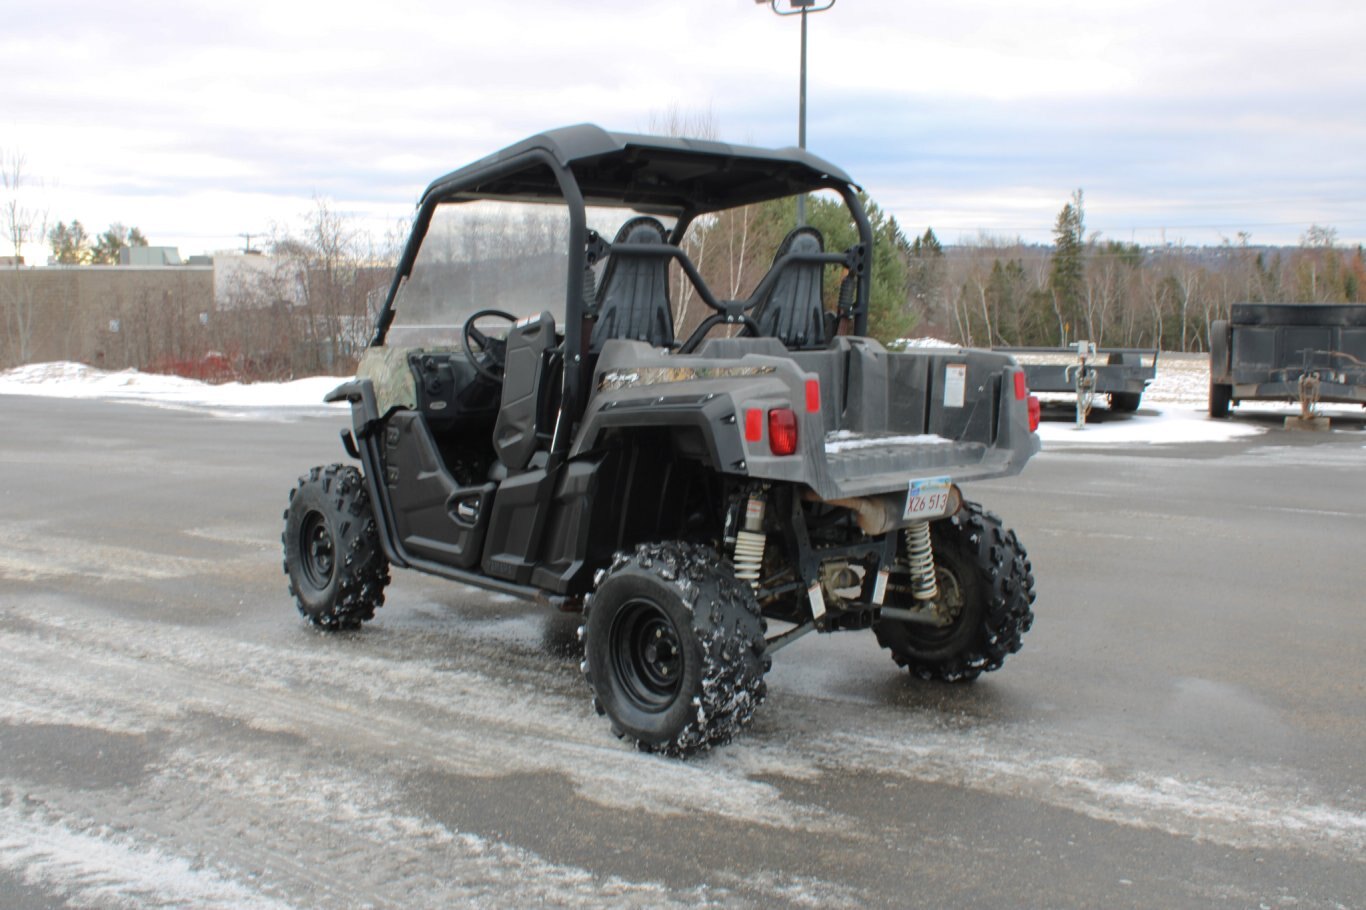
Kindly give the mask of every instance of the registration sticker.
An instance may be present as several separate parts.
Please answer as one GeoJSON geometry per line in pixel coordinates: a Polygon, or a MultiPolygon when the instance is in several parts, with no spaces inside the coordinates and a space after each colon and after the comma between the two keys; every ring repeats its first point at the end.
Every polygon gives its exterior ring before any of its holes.
{"type": "Polygon", "coordinates": [[[944,378],[943,407],[948,408],[963,408],[965,403],[967,364],[946,364],[944,378]]]}
{"type": "Polygon", "coordinates": [[[948,514],[950,508],[951,492],[951,479],[945,476],[933,478],[910,480],[908,487],[908,492],[903,519],[927,519],[941,517],[948,514]]]}

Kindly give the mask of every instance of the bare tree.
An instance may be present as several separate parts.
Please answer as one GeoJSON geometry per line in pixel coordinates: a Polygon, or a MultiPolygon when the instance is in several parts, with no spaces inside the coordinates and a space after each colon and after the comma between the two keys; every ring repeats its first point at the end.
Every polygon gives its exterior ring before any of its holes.
{"type": "MultiPolygon", "coordinates": [[[[1155,347],[1161,347],[1165,330],[1165,317],[1169,308],[1172,283],[1169,277],[1161,274],[1157,269],[1151,268],[1144,271],[1141,284],[1145,308],[1152,321],[1151,337],[1146,342],[1155,347]]],[[[1145,333],[1141,329],[1136,340],[1139,345],[1145,344],[1145,333]]]]}
{"type": "MultiPolygon", "coordinates": [[[[348,217],[325,199],[317,198],[301,233],[275,228],[268,256],[245,256],[217,295],[218,310],[213,331],[215,342],[242,375],[279,377],[344,372],[353,369],[371,334],[375,303],[392,277],[392,259],[399,234],[391,230],[379,246],[348,217]]],[[[467,232],[496,247],[503,223],[488,225],[489,230],[467,232]]],[[[439,251],[457,259],[463,252],[453,248],[439,251]]],[[[435,241],[447,236],[439,231],[430,236],[435,241]]]]}
{"type": "Polygon", "coordinates": [[[1180,351],[1187,351],[1190,338],[1189,314],[1201,284],[1200,280],[1202,271],[1197,264],[1192,261],[1189,250],[1183,243],[1178,249],[1175,264],[1171,274],[1177,292],[1180,311],[1180,351]]]}
{"type": "Polygon", "coordinates": [[[1294,284],[1301,299],[1316,302],[1346,302],[1349,296],[1344,287],[1345,272],[1341,258],[1336,248],[1337,232],[1335,228],[1314,224],[1301,236],[1300,247],[1294,254],[1294,284]]]}
{"type": "Polygon", "coordinates": [[[4,230],[6,243],[13,251],[9,266],[15,271],[0,304],[3,311],[4,347],[3,356],[7,362],[27,363],[31,355],[34,307],[36,290],[28,274],[22,270],[24,247],[44,237],[47,227],[47,212],[27,202],[28,177],[22,153],[0,150],[0,187],[5,195],[0,205],[0,227],[4,230]]]}
{"type": "Polygon", "coordinates": [[[687,110],[675,103],[670,105],[661,111],[650,111],[647,123],[647,132],[657,135],[699,139],[716,140],[719,135],[715,114],[711,107],[701,110],[687,110]]]}
{"type": "MultiPolygon", "coordinates": [[[[648,119],[647,132],[658,135],[713,140],[718,138],[719,131],[714,113],[710,107],[705,110],[685,110],[675,103],[661,111],[652,111],[648,119]]],[[[681,243],[681,247],[701,273],[706,274],[711,271],[712,261],[717,255],[713,238],[731,234],[729,230],[716,231],[725,216],[706,216],[695,221],[681,243]]],[[[697,297],[696,289],[682,268],[676,262],[670,264],[670,281],[675,291],[676,304],[675,333],[683,336],[706,316],[701,312],[694,312],[692,305],[697,297]]],[[[727,262],[734,263],[734,254],[731,250],[727,262]]],[[[743,226],[746,233],[749,218],[743,226]]]]}

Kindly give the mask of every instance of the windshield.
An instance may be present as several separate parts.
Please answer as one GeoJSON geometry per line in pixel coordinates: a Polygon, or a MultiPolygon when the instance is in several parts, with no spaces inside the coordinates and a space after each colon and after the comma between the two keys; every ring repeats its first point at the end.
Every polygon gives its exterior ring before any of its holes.
{"type": "MultiPolygon", "coordinates": [[[[390,345],[456,343],[463,323],[477,310],[499,309],[519,318],[547,311],[563,326],[568,272],[569,211],[565,203],[481,201],[437,205],[411,271],[399,289],[388,339],[390,345]]],[[[623,208],[589,207],[586,214],[588,227],[610,241],[620,226],[639,213],[623,208]]]]}

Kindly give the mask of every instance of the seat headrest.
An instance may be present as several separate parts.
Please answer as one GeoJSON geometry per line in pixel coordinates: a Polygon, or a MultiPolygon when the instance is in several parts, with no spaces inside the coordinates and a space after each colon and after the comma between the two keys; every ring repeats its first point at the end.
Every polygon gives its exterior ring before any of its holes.
{"type": "Polygon", "coordinates": [[[667,232],[664,226],[657,218],[650,216],[637,216],[627,221],[621,226],[613,240],[613,244],[628,243],[662,243],[666,241],[667,232]]]}

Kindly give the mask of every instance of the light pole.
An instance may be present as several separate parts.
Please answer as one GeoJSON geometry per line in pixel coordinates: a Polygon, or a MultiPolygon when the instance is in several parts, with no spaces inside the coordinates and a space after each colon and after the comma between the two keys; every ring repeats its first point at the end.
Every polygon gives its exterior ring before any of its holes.
{"type": "MultiPolygon", "coordinates": [[[[807,21],[808,13],[818,13],[829,9],[835,5],[836,0],[785,0],[787,9],[780,8],[780,0],[755,0],[757,5],[768,5],[774,13],[780,16],[799,15],[801,24],[799,102],[798,147],[804,150],[806,146],[807,50],[807,21]]],[[[804,193],[797,198],[797,225],[805,225],[805,198],[804,193]]]]}

